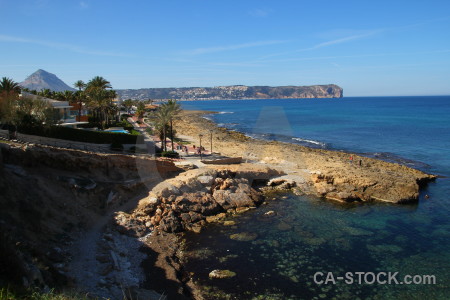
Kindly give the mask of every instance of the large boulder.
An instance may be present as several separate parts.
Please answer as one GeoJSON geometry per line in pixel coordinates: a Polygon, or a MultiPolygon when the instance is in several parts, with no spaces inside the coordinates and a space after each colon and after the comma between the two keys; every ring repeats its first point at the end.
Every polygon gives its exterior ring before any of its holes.
{"type": "Polygon", "coordinates": [[[141,219],[150,228],[158,228],[163,231],[168,232],[177,232],[185,230],[199,231],[199,227],[206,223],[206,218],[212,216],[225,212],[229,209],[235,209],[253,207],[259,204],[262,200],[262,196],[255,190],[251,186],[249,182],[246,178],[236,178],[236,172],[224,169],[215,170],[213,169],[205,168],[187,171],[174,178],[161,183],[154,187],[147,198],[140,201],[138,208],[135,212],[136,218],[141,219]]]}

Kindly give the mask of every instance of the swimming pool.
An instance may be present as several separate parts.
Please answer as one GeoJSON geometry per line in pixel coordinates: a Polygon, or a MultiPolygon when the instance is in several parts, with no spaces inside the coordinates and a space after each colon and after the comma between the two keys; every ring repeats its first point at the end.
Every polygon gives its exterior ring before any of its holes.
{"type": "Polygon", "coordinates": [[[130,133],[126,130],[122,129],[123,130],[105,130],[105,132],[122,133],[128,134],[130,133]]]}

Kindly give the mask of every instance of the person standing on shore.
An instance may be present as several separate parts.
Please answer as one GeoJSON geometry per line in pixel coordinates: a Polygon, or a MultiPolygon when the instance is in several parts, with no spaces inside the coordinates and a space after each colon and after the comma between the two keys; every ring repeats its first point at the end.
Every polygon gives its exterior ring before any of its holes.
{"type": "Polygon", "coordinates": [[[350,159],[349,157],[350,160],[350,163],[353,163],[353,155],[350,155],[350,159]]]}

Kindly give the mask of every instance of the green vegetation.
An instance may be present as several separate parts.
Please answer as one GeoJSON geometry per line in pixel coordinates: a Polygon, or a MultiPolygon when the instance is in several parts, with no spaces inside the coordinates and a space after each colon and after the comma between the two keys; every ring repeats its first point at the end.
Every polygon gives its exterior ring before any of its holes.
{"type": "Polygon", "coordinates": [[[150,135],[153,135],[154,133],[153,128],[149,127],[148,128],[147,127],[145,131],[150,135]]]}
{"type": "Polygon", "coordinates": [[[122,102],[122,104],[126,110],[129,115],[131,113],[131,109],[134,103],[132,99],[127,99],[122,102]]]}
{"type": "MultiPolygon", "coordinates": [[[[105,127],[105,129],[107,129],[111,127],[121,127],[128,131],[132,134],[139,134],[139,132],[135,131],[133,125],[130,123],[124,118],[122,118],[122,120],[118,122],[114,122],[105,127]]],[[[93,122],[92,122],[85,124],[80,124],[76,126],[79,128],[98,128],[102,125],[101,124],[93,122]]]]}
{"type": "Polygon", "coordinates": [[[81,110],[84,103],[91,110],[92,114],[91,122],[98,123],[100,128],[105,128],[112,125],[110,124],[118,120],[118,116],[119,110],[117,106],[113,104],[112,100],[118,95],[112,88],[111,83],[101,76],[96,76],[86,83],[81,80],[79,80],[74,83],[74,87],[78,88],[78,91],[74,92],[69,91],[59,92],[55,92],[48,89],[37,91],[25,89],[29,93],[51,99],[67,101],[78,108],[78,116],[81,117],[81,110]]]}
{"type": "Polygon", "coordinates": [[[53,126],[48,128],[42,127],[25,127],[19,128],[19,132],[26,134],[41,136],[45,137],[61,139],[88,143],[107,144],[111,144],[115,142],[123,144],[134,144],[139,143],[138,136],[122,133],[82,130],[59,126],[53,126]]]}
{"type": "Polygon", "coordinates": [[[87,83],[84,92],[87,98],[87,104],[90,108],[95,121],[99,122],[101,124],[101,128],[105,128],[105,127],[110,125],[112,121],[118,121],[118,116],[119,110],[117,106],[113,105],[112,101],[117,95],[115,91],[110,89],[112,88],[109,81],[100,76],[96,76],[87,83]]]}
{"type": "Polygon", "coordinates": [[[139,133],[141,132],[134,130],[136,129],[132,129],[128,131],[131,132],[129,133],[136,136],[141,134],[139,133]]]}
{"type": "Polygon", "coordinates": [[[83,90],[86,86],[86,84],[81,80],[79,80],[74,83],[74,87],[78,88],[77,94],[76,92],[75,95],[75,99],[77,100],[78,110],[78,115],[80,121],[81,119],[81,112],[83,103],[85,100],[85,95],[83,94],[83,90]]]}
{"type": "Polygon", "coordinates": [[[123,151],[124,148],[122,143],[121,143],[117,141],[113,141],[110,146],[111,150],[116,151],[123,151]]]}
{"type": "Polygon", "coordinates": [[[179,153],[175,151],[163,151],[161,154],[162,157],[173,158],[179,158],[179,153]]]}
{"type": "Polygon", "coordinates": [[[0,288],[0,300],[20,300],[18,299],[27,300],[87,300],[93,298],[86,295],[81,295],[73,293],[58,293],[52,290],[47,293],[43,293],[38,291],[32,290],[28,290],[20,292],[14,291],[8,288],[0,288]]]}
{"type": "Polygon", "coordinates": [[[6,95],[11,94],[16,95],[14,94],[19,94],[21,90],[19,84],[15,82],[12,79],[5,77],[4,76],[0,82],[0,91],[1,93],[5,93],[6,95]]]}
{"type": "Polygon", "coordinates": [[[116,95],[108,81],[102,77],[96,76],[86,84],[80,80],[73,85],[80,90],[73,92],[69,91],[61,92],[55,92],[45,89],[39,92],[33,91],[28,91],[38,96],[72,102],[75,101],[78,106],[80,115],[83,102],[86,102],[87,106],[91,108],[92,116],[89,124],[80,127],[90,128],[97,127],[102,129],[110,127],[122,127],[130,132],[131,134],[81,130],[59,126],[54,126],[59,118],[55,110],[50,103],[35,97],[20,96],[20,86],[10,79],[4,76],[0,82],[0,120],[10,131],[10,136],[14,137],[17,130],[21,133],[80,142],[104,144],[133,144],[137,143],[139,133],[124,117],[120,122],[118,116],[118,107],[112,104],[112,100],[116,95]]]}
{"type": "Polygon", "coordinates": [[[53,108],[49,103],[38,98],[24,97],[20,97],[20,88],[17,83],[5,77],[3,77],[0,83],[0,122],[7,125],[5,126],[9,129],[11,134],[13,137],[18,127],[33,127],[37,126],[46,127],[56,124],[57,117],[53,108]]]}
{"type": "Polygon", "coordinates": [[[187,145],[192,143],[191,142],[178,137],[174,137],[174,141],[179,144],[183,145],[187,145]]]}
{"type": "Polygon", "coordinates": [[[166,138],[169,137],[172,142],[172,153],[174,150],[174,140],[176,132],[174,128],[174,122],[178,117],[181,111],[180,105],[174,100],[169,100],[169,101],[160,105],[159,109],[150,116],[150,118],[162,142],[163,151],[167,151],[167,147],[166,138]]]}

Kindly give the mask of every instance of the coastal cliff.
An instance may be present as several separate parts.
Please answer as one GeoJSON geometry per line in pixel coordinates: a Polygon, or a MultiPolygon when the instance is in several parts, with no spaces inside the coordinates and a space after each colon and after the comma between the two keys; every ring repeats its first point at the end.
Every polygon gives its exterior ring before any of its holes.
{"type": "MultiPolygon", "coordinates": [[[[54,288],[77,287],[79,291],[91,292],[100,298],[121,299],[124,289],[139,286],[135,283],[144,276],[140,268],[140,264],[143,258],[138,249],[143,245],[136,240],[118,235],[118,241],[114,243],[105,239],[101,245],[104,228],[113,218],[115,211],[132,209],[148,193],[148,189],[169,177],[181,171],[172,164],[159,162],[154,159],[128,155],[95,153],[84,151],[0,141],[0,241],[0,284],[37,288],[47,291],[54,288]],[[124,251],[130,254],[128,258],[118,254],[124,251]],[[118,258],[121,265],[116,268],[118,258]]],[[[132,293],[151,293],[151,291],[137,290],[132,293]]],[[[141,295],[139,299],[153,299],[141,295]]]]}
{"type": "Polygon", "coordinates": [[[121,99],[136,99],[140,100],[149,99],[165,99],[188,100],[226,100],[231,99],[235,100],[248,99],[270,99],[293,98],[339,98],[343,97],[343,89],[335,84],[330,84],[328,85],[296,86],[278,86],[274,87],[268,86],[247,86],[243,85],[210,87],[163,88],[129,89],[116,91],[121,99]]]}

